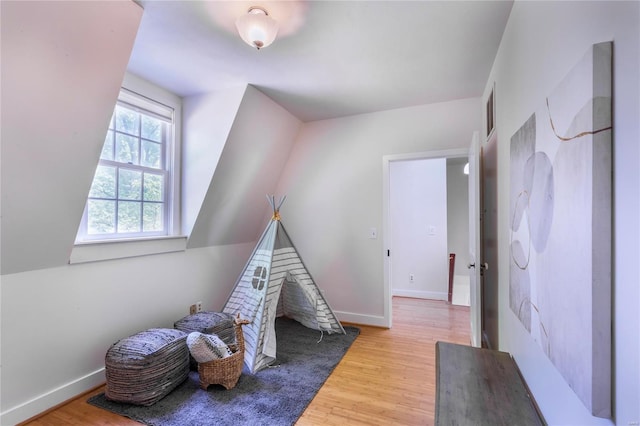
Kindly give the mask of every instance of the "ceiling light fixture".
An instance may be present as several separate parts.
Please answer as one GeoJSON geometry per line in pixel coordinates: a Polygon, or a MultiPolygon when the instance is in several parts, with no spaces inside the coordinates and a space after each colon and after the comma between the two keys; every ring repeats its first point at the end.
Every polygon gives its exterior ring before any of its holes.
{"type": "Polygon", "coordinates": [[[275,39],[278,29],[278,23],[268,15],[268,13],[264,8],[256,6],[252,6],[245,15],[241,16],[236,22],[236,26],[241,37],[247,44],[258,49],[269,46],[275,39]]]}

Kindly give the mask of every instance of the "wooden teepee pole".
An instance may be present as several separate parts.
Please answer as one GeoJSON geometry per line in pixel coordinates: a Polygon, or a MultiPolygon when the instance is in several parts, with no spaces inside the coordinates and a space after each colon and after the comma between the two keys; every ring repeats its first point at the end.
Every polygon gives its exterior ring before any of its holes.
{"type": "Polygon", "coordinates": [[[272,196],[266,195],[267,199],[273,211],[272,220],[278,220],[278,222],[281,218],[279,212],[279,210],[286,198],[286,195],[281,197],[276,207],[276,203],[275,200],[275,196],[271,195],[272,196]]]}

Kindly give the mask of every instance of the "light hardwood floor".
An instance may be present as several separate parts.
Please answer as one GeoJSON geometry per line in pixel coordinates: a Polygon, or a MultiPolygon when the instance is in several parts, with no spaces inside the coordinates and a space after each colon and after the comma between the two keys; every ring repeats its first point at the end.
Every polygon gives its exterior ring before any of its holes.
{"type": "MultiPolygon", "coordinates": [[[[470,343],[469,307],[451,305],[446,302],[394,297],[393,302],[393,328],[387,329],[359,325],[362,332],[297,422],[297,426],[320,425],[433,425],[435,397],[435,344],[437,340],[465,344],[470,343]]],[[[103,386],[24,424],[31,426],[93,425],[140,425],[138,423],[92,406],[85,402],[89,396],[104,391],[103,386]]]]}

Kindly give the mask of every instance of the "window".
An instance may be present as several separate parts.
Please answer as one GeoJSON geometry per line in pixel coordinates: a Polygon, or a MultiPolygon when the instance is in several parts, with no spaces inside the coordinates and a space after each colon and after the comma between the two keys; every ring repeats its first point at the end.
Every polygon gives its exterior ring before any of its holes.
{"type": "Polygon", "coordinates": [[[258,290],[261,291],[263,290],[267,275],[267,270],[265,267],[259,266],[255,268],[254,275],[253,274],[252,284],[253,288],[258,290]]]}
{"type": "Polygon", "coordinates": [[[95,173],[77,238],[78,242],[96,240],[107,240],[172,235],[173,187],[171,166],[173,162],[174,109],[129,91],[122,89],[110,122],[98,165],[95,173]]]}

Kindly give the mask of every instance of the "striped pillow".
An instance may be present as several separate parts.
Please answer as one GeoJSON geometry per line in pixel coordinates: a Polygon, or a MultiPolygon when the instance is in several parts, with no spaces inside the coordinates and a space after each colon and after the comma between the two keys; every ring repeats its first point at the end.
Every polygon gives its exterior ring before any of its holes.
{"type": "Polygon", "coordinates": [[[225,358],[233,354],[229,347],[215,334],[205,334],[198,332],[192,332],[187,337],[187,345],[192,356],[199,363],[203,363],[213,361],[213,360],[225,358]]]}

